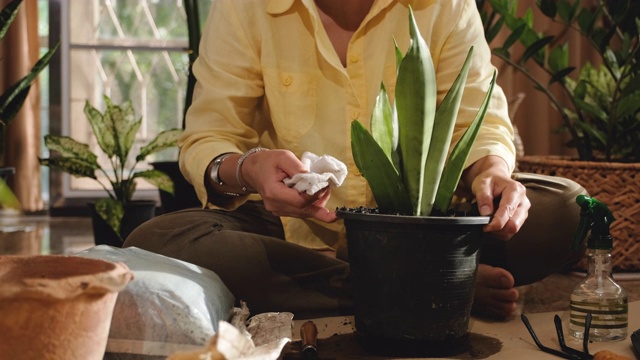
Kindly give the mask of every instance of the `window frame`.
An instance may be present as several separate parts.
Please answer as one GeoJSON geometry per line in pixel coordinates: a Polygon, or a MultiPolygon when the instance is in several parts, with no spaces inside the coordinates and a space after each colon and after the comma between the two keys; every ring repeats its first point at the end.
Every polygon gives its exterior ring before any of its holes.
{"type": "MultiPolygon", "coordinates": [[[[59,43],[60,47],[53,57],[49,66],[49,102],[48,106],[49,110],[49,128],[42,131],[43,135],[47,133],[59,135],[69,135],[71,119],[71,51],[77,49],[115,50],[151,51],[188,52],[188,39],[183,40],[163,41],[164,45],[158,43],[146,45],[140,43],[120,44],[116,41],[104,41],[100,44],[91,45],[71,43],[70,24],[71,0],[48,0],[49,31],[48,40],[49,47],[59,43]]],[[[43,185],[48,187],[49,197],[47,203],[49,210],[52,214],[67,212],[63,208],[86,206],[86,202],[105,197],[106,193],[103,189],[89,190],[73,189],[71,185],[71,176],[65,172],[49,170],[49,181],[43,185]]],[[[158,204],[160,197],[157,189],[137,189],[134,195],[134,199],[154,200],[158,204]]]]}

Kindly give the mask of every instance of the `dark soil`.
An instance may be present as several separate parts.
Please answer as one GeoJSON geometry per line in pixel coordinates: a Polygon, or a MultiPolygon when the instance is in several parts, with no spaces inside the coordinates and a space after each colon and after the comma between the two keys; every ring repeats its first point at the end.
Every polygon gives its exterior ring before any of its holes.
{"type": "MultiPolygon", "coordinates": [[[[450,208],[446,214],[432,214],[432,216],[443,216],[456,217],[475,216],[479,216],[479,213],[475,201],[473,204],[465,203],[459,204],[454,207],[450,208]]],[[[347,207],[343,206],[335,209],[338,211],[366,214],[400,215],[406,215],[404,214],[400,214],[397,212],[388,212],[382,211],[378,208],[371,208],[362,206],[356,207],[347,207]]]]}

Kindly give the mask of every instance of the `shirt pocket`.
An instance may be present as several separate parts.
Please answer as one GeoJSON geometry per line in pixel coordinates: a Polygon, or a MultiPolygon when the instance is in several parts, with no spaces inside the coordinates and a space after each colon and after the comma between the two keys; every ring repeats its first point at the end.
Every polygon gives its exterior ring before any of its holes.
{"type": "Polygon", "coordinates": [[[281,71],[277,69],[268,69],[263,69],[265,94],[268,105],[273,126],[278,136],[287,141],[297,140],[309,131],[316,119],[317,90],[317,75],[313,74],[281,71]]]}

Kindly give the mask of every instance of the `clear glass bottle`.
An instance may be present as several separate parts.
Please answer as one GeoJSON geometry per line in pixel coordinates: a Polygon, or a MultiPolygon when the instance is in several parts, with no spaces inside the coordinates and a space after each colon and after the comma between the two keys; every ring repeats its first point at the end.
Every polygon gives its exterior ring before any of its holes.
{"type": "Polygon", "coordinates": [[[589,312],[592,316],[589,335],[589,341],[618,341],[623,340],[627,337],[628,319],[628,297],[624,289],[615,282],[612,276],[612,262],[610,250],[606,249],[594,249],[588,248],[588,255],[589,264],[587,277],[575,287],[570,298],[570,334],[580,339],[584,338],[585,326],[585,318],[589,312]]]}
{"type": "Polygon", "coordinates": [[[589,333],[589,341],[618,341],[623,340],[627,337],[628,319],[628,299],[626,291],[618,284],[614,280],[612,276],[612,261],[611,252],[613,248],[613,241],[608,228],[615,219],[613,215],[606,205],[594,198],[584,195],[580,195],[575,199],[581,208],[580,214],[581,218],[574,240],[574,246],[583,241],[586,234],[591,231],[587,240],[588,262],[588,272],[586,278],[575,286],[570,297],[570,317],[569,332],[575,337],[581,339],[585,338],[585,324],[588,313],[592,316],[589,333]]]}

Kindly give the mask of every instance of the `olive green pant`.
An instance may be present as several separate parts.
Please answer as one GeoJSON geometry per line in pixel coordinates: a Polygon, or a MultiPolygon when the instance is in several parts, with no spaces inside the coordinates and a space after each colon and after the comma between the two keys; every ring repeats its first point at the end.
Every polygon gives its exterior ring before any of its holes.
{"type": "MultiPolygon", "coordinates": [[[[297,318],[319,317],[352,313],[352,305],[348,280],[349,262],[326,256],[319,252],[285,241],[281,220],[265,210],[261,202],[249,202],[233,212],[205,209],[188,209],[158,216],[137,228],[126,240],[124,247],[134,246],[201,266],[216,272],[238,300],[245,301],[252,314],[274,311],[286,311],[294,313],[297,318]]],[[[584,255],[584,249],[569,250],[579,219],[579,207],[575,202],[576,196],[586,191],[574,182],[561,178],[519,173],[513,176],[527,188],[527,194],[532,204],[528,218],[519,233],[506,242],[485,237],[481,252],[481,263],[505,268],[513,274],[517,285],[530,284],[556,272],[568,269],[584,255]]]]}

